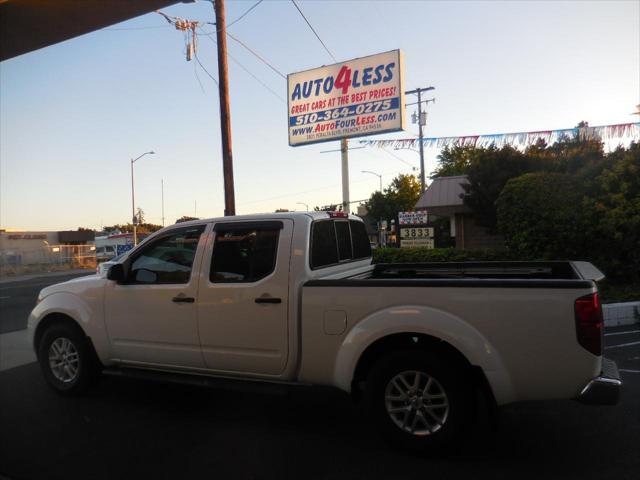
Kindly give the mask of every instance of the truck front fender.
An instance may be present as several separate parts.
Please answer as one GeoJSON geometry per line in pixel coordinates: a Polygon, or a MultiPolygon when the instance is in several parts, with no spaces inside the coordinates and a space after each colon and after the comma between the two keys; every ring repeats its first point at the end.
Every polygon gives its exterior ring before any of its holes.
{"type": "Polygon", "coordinates": [[[104,321],[102,303],[97,297],[89,297],[88,301],[72,293],[64,292],[56,292],[45,297],[42,301],[38,303],[29,316],[28,327],[32,335],[36,334],[38,327],[44,319],[52,315],[60,315],[68,317],[76,323],[91,340],[99,358],[105,365],[110,357],[110,346],[104,321]]]}
{"type": "Polygon", "coordinates": [[[345,391],[350,391],[353,378],[358,361],[367,348],[377,341],[394,334],[423,334],[445,341],[459,352],[473,365],[482,369],[492,389],[495,398],[498,404],[510,403],[515,397],[509,374],[499,354],[482,334],[467,322],[445,311],[418,305],[408,305],[388,308],[374,313],[358,322],[348,333],[338,351],[334,372],[334,384],[345,391]]]}

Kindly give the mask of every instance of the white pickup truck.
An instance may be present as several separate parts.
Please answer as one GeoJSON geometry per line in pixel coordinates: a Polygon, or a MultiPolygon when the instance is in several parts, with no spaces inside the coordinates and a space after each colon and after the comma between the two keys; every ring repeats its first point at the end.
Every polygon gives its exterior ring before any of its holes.
{"type": "Polygon", "coordinates": [[[602,357],[602,313],[595,282],[603,275],[588,262],[487,262],[448,264],[372,264],[370,245],[362,220],[333,211],[240,216],[188,222],[168,227],[149,237],[104,275],[84,277],[42,289],[29,321],[39,362],[47,382],[60,393],[79,393],[101,373],[157,376],[179,381],[211,383],[215,379],[337,386],[362,402],[373,423],[391,442],[412,449],[440,449],[453,443],[470,421],[480,393],[497,406],[524,400],[575,399],[594,404],[617,404],[621,384],[615,364],[602,357]]]}

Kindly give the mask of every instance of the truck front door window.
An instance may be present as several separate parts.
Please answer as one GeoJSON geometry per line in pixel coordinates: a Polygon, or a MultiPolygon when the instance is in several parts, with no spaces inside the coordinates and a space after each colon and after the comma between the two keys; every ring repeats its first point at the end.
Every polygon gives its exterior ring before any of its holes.
{"type": "Polygon", "coordinates": [[[131,266],[129,277],[129,283],[157,284],[185,284],[189,282],[193,262],[201,234],[205,226],[199,226],[188,229],[182,229],[158,240],[149,245],[136,257],[131,266]]]}
{"type": "Polygon", "coordinates": [[[280,229],[231,228],[227,230],[217,231],[213,252],[210,274],[210,281],[214,283],[231,283],[254,282],[266,277],[274,271],[276,263],[278,242],[280,229]]]}

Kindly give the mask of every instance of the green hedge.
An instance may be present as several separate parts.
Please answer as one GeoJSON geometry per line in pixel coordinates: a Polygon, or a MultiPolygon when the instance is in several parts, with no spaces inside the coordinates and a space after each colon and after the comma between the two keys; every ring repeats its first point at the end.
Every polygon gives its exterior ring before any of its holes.
{"type": "Polygon", "coordinates": [[[434,249],[418,248],[378,248],[373,250],[373,263],[407,263],[430,262],[451,262],[474,261],[486,261],[529,260],[511,252],[503,250],[486,249],[482,250],[462,250],[451,248],[438,248],[434,249]]]}

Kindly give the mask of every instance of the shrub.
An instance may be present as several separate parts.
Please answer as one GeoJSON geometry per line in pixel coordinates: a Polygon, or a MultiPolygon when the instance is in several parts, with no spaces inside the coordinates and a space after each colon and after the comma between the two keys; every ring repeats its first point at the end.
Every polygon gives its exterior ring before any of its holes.
{"type": "Polygon", "coordinates": [[[583,197],[582,188],[575,178],[567,174],[543,172],[523,174],[508,181],[496,202],[497,210],[498,226],[505,239],[506,245],[514,254],[551,260],[566,259],[574,260],[583,257],[589,240],[589,230],[587,226],[585,211],[582,202],[583,197]]]}

